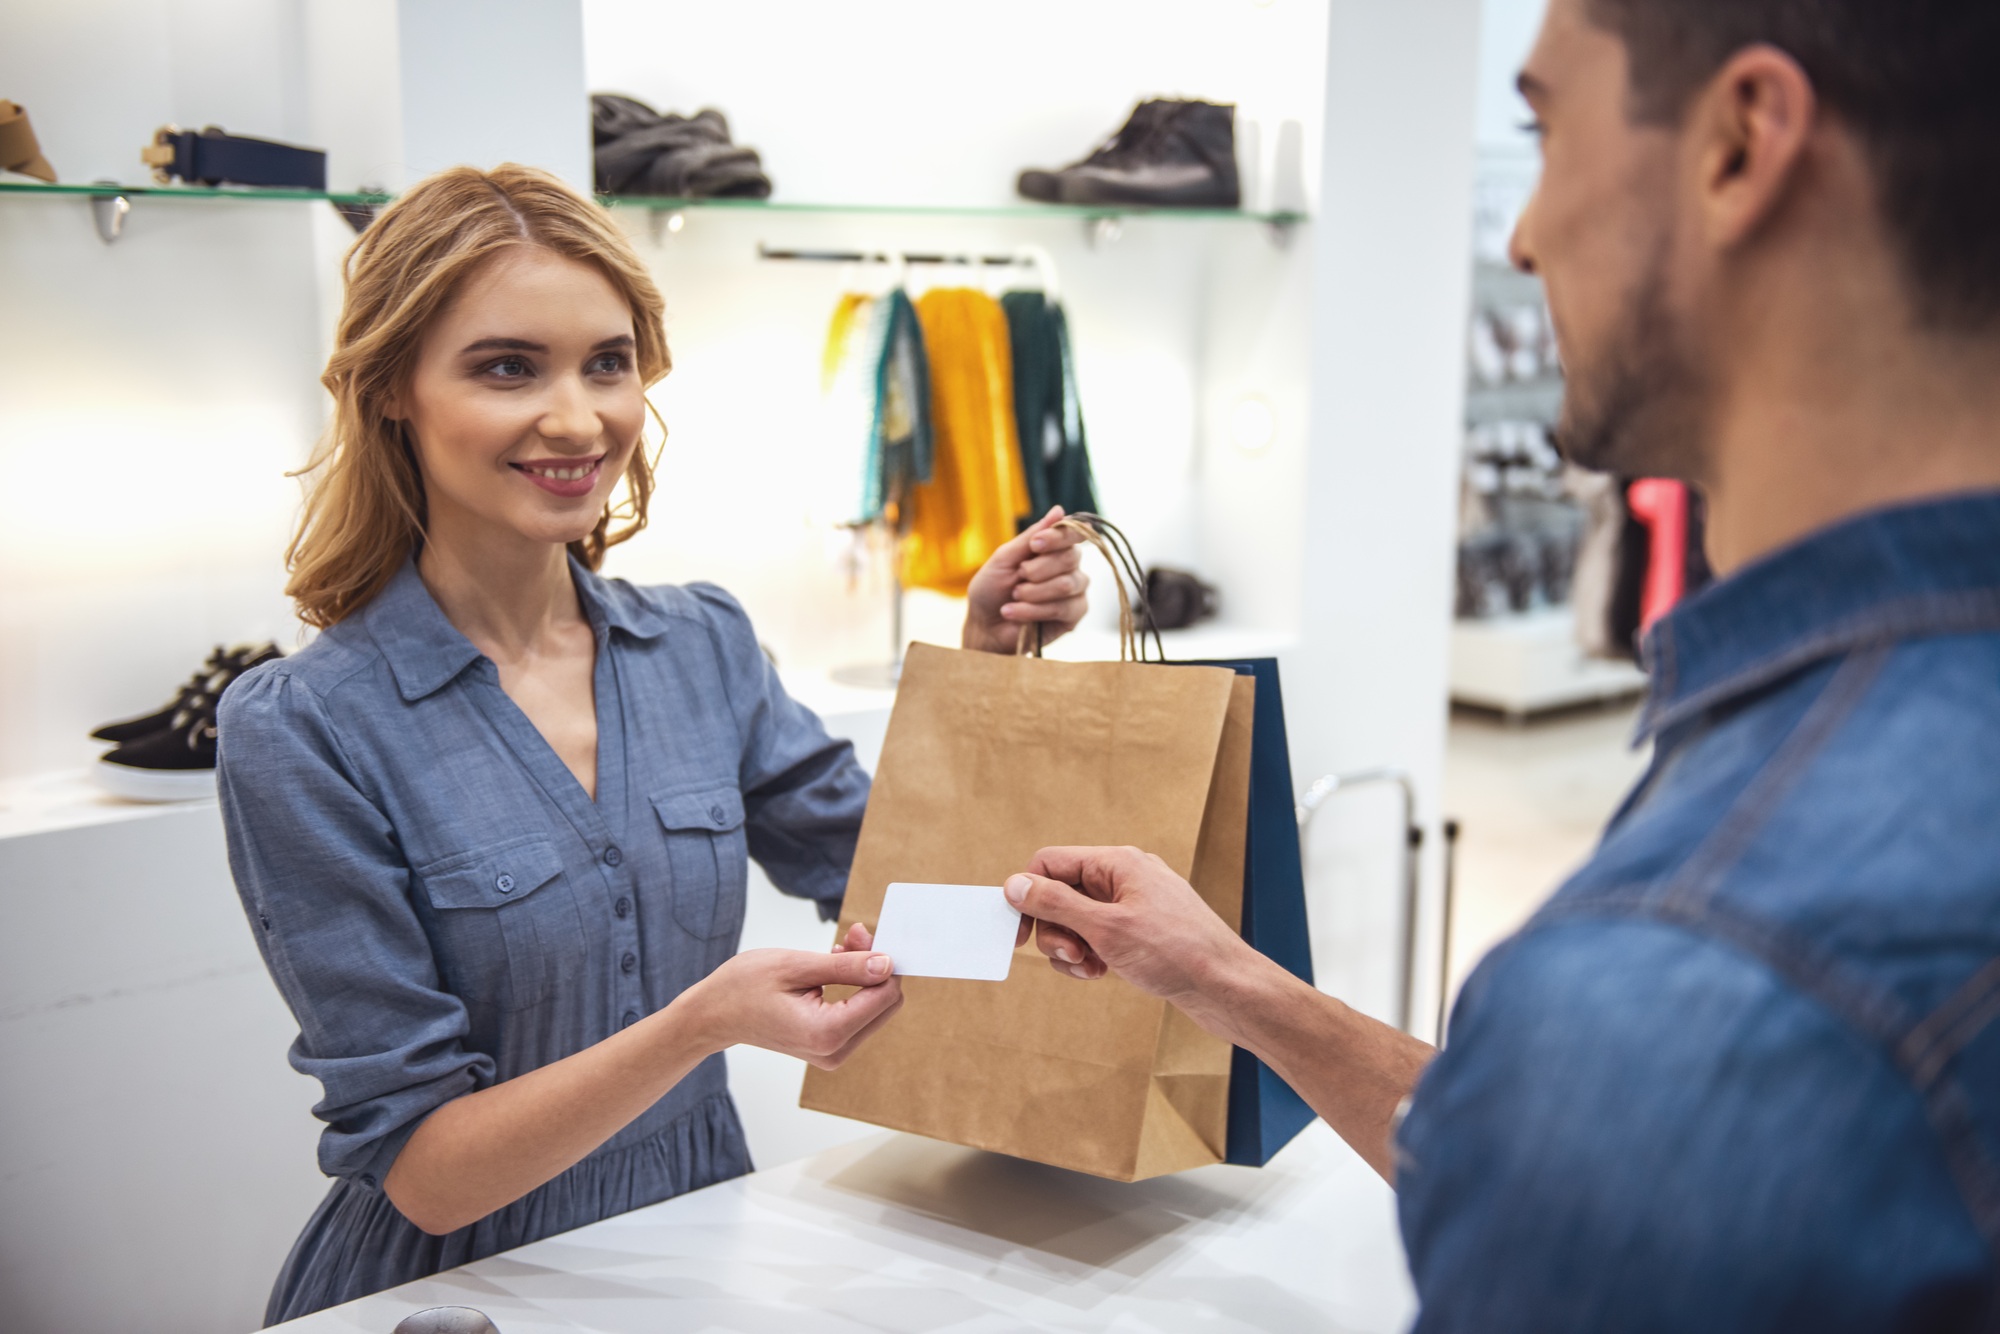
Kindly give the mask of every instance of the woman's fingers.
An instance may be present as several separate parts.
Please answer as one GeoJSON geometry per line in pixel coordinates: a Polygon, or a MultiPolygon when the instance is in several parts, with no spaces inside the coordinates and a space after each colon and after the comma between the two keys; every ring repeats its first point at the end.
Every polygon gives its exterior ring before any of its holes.
{"type": "Polygon", "coordinates": [[[1079,569],[1052,575],[1043,580],[1019,580],[1011,593],[1011,601],[1042,602],[1056,601],[1084,595],[1091,583],[1088,574],[1079,569]]]}
{"type": "Polygon", "coordinates": [[[1081,622],[1088,610],[1087,599],[1080,596],[1053,603],[1010,602],[1002,607],[1001,614],[1006,621],[1021,623],[1057,623],[1069,628],[1081,622]]]}
{"type": "Polygon", "coordinates": [[[871,950],[873,937],[864,924],[857,922],[852,925],[844,936],[833,946],[833,952],[867,952],[871,950]]]}
{"type": "Polygon", "coordinates": [[[1017,583],[1040,583],[1078,571],[1082,564],[1082,554],[1080,550],[1073,548],[1048,555],[1037,556],[1024,562],[1017,571],[1017,583]]]}
{"type": "Polygon", "coordinates": [[[811,1063],[824,1069],[836,1069],[863,1043],[898,1013],[904,1001],[899,987],[892,1002],[886,1005],[834,1051],[826,1056],[814,1058],[811,1063]]]}

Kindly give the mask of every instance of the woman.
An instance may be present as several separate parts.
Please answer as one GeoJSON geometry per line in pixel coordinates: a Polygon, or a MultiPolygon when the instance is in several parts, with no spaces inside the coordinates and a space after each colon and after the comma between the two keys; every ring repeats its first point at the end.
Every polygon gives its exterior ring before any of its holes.
{"type": "MultiPolygon", "coordinates": [[[[648,387],[668,371],[659,293],[606,212],[540,171],[509,167],[432,176],[390,207],[354,244],[336,347],[324,377],[337,408],[292,552],[289,592],[321,635],[301,652],[244,676],[223,700],[219,773],[232,868],[261,950],[301,1026],[292,1064],[323,1082],[321,1169],[337,1179],[284,1265],[266,1315],[277,1322],[746,1172],[750,1165],[719,1052],[742,1041],[834,1066],[901,1004],[898,984],[858,927],[833,954],[736,950],[750,854],[784,891],[838,907],[869,787],[850,750],[782,690],[740,606],[714,586],[638,588],[596,574],[606,549],[641,528],[654,478],[640,442],[648,387]],[[828,983],[862,988],[840,1002],[820,994],[828,983]]],[[[1023,624],[1063,633],[1085,610],[1078,553],[1050,517],[993,555],[970,591],[965,645],[1010,653],[1023,624]]]]}

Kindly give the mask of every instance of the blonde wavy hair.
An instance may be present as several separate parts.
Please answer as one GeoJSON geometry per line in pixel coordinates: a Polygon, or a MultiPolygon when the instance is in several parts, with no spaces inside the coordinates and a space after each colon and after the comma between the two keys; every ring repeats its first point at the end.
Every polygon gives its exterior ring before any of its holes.
{"type": "MultiPolygon", "coordinates": [[[[672,367],[663,329],[663,300],[637,254],[605,208],[540,169],[508,164],[488,172],[461,166],[428,177],[387,207],[357,239],[344,260],[345,297],[331,356],[321,379],[335,403],[331,424],[301,475],[310,479],[298,527],[285,557],[290,576],[286,589],[306,624],[325,629],[361,609],[384,588],[425,535],[427,498],[406,426],[388,416],[388,404],[408,385],[425,331],[474,269],[510,246],[532,245],[598,268],[625,299],[632,310],[638,375],[648,389],[672,367]]],[[[608,503],[592,532],[568,548],[587,568],[598,569],[607,550],[645,527],[654,466],[641,446],[625,470],[623,503],[608,503]]]]}

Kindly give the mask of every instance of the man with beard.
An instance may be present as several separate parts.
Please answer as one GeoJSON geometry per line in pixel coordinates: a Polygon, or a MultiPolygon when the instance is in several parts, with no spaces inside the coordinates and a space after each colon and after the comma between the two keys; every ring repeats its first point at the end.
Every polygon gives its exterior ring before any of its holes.
{"type": "Polygon", "coordinates": [[[1442,1054],[1307,987],[1249,949],[1165,865],[1135,849],[1047,849],[1007,885],[1056,969],[1086,980],[1114,972],[1271,1063],[1363,1157],[1394,1182],[1424,1331],[1965,1330],[1996,1327],[2000,1238],[2000,4],[1978,0],[1555,0],[1520,82],[1544,137],[1545,174],[1514,238],[1514,262],[1543,277],[1570,376],[1562,443],[1576,462],[1629,475],[1683,478],[1706,494],[1717,583],[1664,619],[1646,643],[1653,685],[1642,723],[1655,759],[1591,859],[1463,988],[1442,1054]]]}

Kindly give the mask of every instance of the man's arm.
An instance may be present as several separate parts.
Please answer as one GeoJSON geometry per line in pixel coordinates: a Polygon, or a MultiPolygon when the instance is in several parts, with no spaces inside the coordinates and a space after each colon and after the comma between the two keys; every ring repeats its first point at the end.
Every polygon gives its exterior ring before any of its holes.
{"type": "Polygon", "coordinates": [[[1247,945],[1161,859],[1132,848],[1050,848],[1037,854],[1027,872],[1007,881],[1007,898],[1024,913],[1023,938],[1033,918],[1037,944],[1060,973],[1090,981],[1112,973],[1179,1008],[1206,1031],[1252,1052],[1279,1073],[1384,1179],[1395,1179],[1391,1132],[1396,1109],[1435,1053],[1433,1047],[1358,1012],[1300,980],[1247,945]]]}

